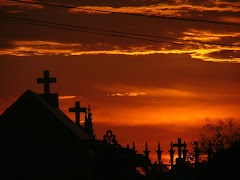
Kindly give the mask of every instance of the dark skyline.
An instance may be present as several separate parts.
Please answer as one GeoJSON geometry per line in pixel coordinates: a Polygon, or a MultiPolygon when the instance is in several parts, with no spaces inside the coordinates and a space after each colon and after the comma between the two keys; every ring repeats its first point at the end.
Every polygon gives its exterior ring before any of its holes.
{"type": "MultiPolygon", "coordinates": [[[[72,107],[75,101],[80,101],[82,107],[91,104],[92,108],[94,127],[97,138],[101,139],[107,129],[112,129],[121,145],[131,144],[134,140],[138,151],[143,151],[146,140],[151,151],[150,156],[156,158],[157,144],[159,140],[163,149],[163,158],[168,159],[169,142],[180,137],[187,141],[191,141],[199,135],[205,118],[213,119],[231,117],[239,119],[240,82],[239,47],[231,47],[201,44],[192,42],[188,45],[179,45],[172,43],[165,43],[99,35],[40,26],[9,21],[1,17],[1,29],[0,58],[0,81],[1,85],[0,108],[0,114],[9,106],[27,89],[42,93],[44,88],[36,82],[36,77],[42,77],[43,70],[50,70],[52,76],[57,78],[57,84],[51,85],[51,91],[60,94],[60,109],[74,121],[74,114],[68,113],[68,108],[72,107]]],[[[25,4],[7,1],[0,1],[1,16],[10,16],[95,28],[173,38],[180,41],[185,40],[200,41],[219,44],[239,45],[240,33],[240,27],[220,24],[183,21],[116,14],[100,13],[93,11],[82,11],[71,9],[25,4]]],[[[86,9],[113,11],[150,15],[198,19],[235,23],[239,23],[239,16],[240,6],[239,2],[221,1],[195,1],[126,1],[124,5],[118,2],[98,1],[80,1],[71,1],[71,5],[86,9]]],[[[54,1],[62,5],[65,1],[54,1]]],[[[53,3],[52,1],[40,1],[42,2],[53,3]]]]}

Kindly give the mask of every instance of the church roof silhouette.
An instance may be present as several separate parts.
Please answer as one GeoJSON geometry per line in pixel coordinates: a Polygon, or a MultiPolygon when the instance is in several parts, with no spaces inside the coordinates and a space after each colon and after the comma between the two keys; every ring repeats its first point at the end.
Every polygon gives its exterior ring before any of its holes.
{"type": "Polygon", "coordinates": [[[46,119],[47,118],[41,118],[41,121],[48,121],[47,123],[49,123],[49,121],[55,121],[54,123],[58,123],[63,125],[62,128],[64,128],[65,133],[70,133],[72,134],[81,140],[86,139],[91,139],[87,133],[81,128],[77,127],[75,123],[70,119],[59,109],[50,105],[49,103],[45,101],[46,100],[40,96],[42,95],[37,94],[30,90],[27,90],[19,99],[2,114],[2,117],[7,116],[11,116],[11,119],[13,116],[17,116],[15,120],[18,121],[22,120],[21,121],[21,122],[25,120],[27,121],[32,120],[31,124],[36,122],[36,126],[40,122],[36,120],[41,117],[38,117],[44,115],[50,118],[46,119]],[[32,118],[25,118],[28,116],[32,116],[32,118]],[[21,115],[25,117],[21,119],[21,115]]]}
{"type": "MultiPolygon", "coordinates": [[[[93,130],[87,132],[87,129],[74,122],[63,113],[58,107],[58,94],[54,93],[50,93],[49,86],[44,89],[44,94],[38,94],[30,90],[25,91],[0,117],[0,137],[1,145],[0,149],[3,153],[0,153],[0,158],[6,169],[0,177],[5,175],[15,179],[105,179],[134,179],[135,174],[136,164],[144,164],[144,158],[136,154],[135,149],[125,148],[121,147],[115,139],[114,144],[96,139],[93,130]],[[138,161],[139,157],[142,160],[138,161]]],[[[85,115],[85,127],[88,122],[88,128],[92,128],[91,115],[92,115],[90,110],[88,119],[85,115]]],[[[45,75],[49,78],[49,72],[44,72],[45,75]]]]}

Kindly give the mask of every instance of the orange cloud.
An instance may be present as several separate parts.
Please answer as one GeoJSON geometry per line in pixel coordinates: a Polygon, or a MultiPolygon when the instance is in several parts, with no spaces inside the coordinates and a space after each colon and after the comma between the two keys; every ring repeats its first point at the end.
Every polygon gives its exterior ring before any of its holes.
{"type": "Polygon", "coordinates": [[[191,16],[191,11],[208,12],[216,12],[214,11],[223,12],[239,12],[240,10],[240,3],[238,2],[222,2],[218,1],[204,4],[196,4],[189,2],[184,2],[184,4],[181,2],[176,2],[172,4],[166,2],[152,5],[136,7],[132,6],[119,7],[115,8],[116,7],[102,6],[80,6],[76,8],[73,8],[68,11],[71,13],[78,13],[99,14],[107,14],[111,12],[130,13],[138,14],[151,15],[158,15],[175,16],[173,17],[180,16],[191,16]]]}
{"type": "MultiPolygon", "coordinates": [[[[13,1],[4,0],[0,0],[0,8],[1,6],[5,6],[9,7],[14,6],[22,8],[31,9],[42,9],[43,7],[43,5],[34,4],[26,3],[19,2],[13,1]]],[[[37,2],[34,0],[25,0],[23,1],[32,2],[37,2]]]]}
{"type": "Polygon", "coordinates": [[[119,93],[111,94],[107,94],[107,96],[135,96],[144,95],[147,93],[141,92],[130,92],[128,93],[119,93]]]}
{"type": "MultiPolygon", "coordinates": [[[[240,47],[224,47],[224,48],[219,45],[211,45],[199,46],[198,50],[195,47],[187,46],[180,49],[175,48],[173,49],[169,48],[168,45],[160,45],[155,47],[151,46],[131,47],[126,47],[123,50],[122,47],[98,43],[86,49],[84,45],[80,43],[64,43],[49,41],[10,41],[13,47],[0,50],[0,55],[26,56],[39,55],[39,56],[46,55],[56,55],[60,54],[66,56],[78,56],[88,54],[104,54],[127,55],[139,55],[162,54],[189,54],[193,58],[200,59],[205,61],[222,62],[233,62],[240,63],[240,58],[236,57],[224,58],[215,58],[208,55],[211,53],[217,52],[221,50],[228,50],[239,51],[240,47]]],[[[221,34],[212,36],[216,38],[224,37],[230,35],[237,37],[240,33],[229,33],[227,34],[221,34]]],[[[191,35],[191,38],[198,38],[196,29],[186,33],[191,35]]],[[[208,32],[202,32],[205,34],[212,35],[208,32]]]]}
{"type": "Polygon", "coordinates": [[[219,40],[224,37],[228,37],[235,38],[240,37],[240,32],[226,32],[218,33],[205,30],[189,29],[188,30],[188,31],[182,33],[185,35],[183,38],[180,39],[187,40],[197,40],[205,42],[210,42],[215,40],[219,40]]]}
{"type": "Polygon", "coordinates": [[[59,96],[59,99],[72,99],[76,97],[77,96],[59,96]]]}

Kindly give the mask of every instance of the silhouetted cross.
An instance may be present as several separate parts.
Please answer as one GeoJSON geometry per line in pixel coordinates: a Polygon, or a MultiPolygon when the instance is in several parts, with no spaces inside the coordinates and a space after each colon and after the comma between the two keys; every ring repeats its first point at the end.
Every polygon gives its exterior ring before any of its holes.
{"type": "Polygon", "coordinates": [[[88,112],[86,110],[86,106],[85,108],[81,108],[80,106],[80,102],[78,101],[76,101],[75,104],[75,108],[69,108],[69,112],[75,112],[76,118],[76,124],[80,126],[80,112],[86,112],[84,113],[88,112]]]}
{"type": "Polygon", "coordinates": [[[56,78],[50,78],[49,75],[49,71],[44,71],[44,78],[37,78],[37,83],[43,83],[44,85],[44,94],[50,94],[50,83],[56,83],[56,78]]]}
{"type": "Polygon", "coordinates": [[[184,147],[186,147],[186,143],[182,144],[181,142],[181,138],[178,138],[178,143],[177,144],[173,144],[173,147],[178,147],[178,154],[179,158],[181,158],[181,154],[182,150],[181,148],[184,147]]]}

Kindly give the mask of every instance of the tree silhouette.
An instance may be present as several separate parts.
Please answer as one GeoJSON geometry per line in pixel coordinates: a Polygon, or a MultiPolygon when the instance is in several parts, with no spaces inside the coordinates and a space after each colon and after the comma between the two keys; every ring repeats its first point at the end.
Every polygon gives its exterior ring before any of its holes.
{"type": "Polygon", "coordinates": [[[205,126],[204,124],[203,130],[206,132],[200,135],[200,143],[201,151],[205,154],[208,150],[211,145],[213,149],[216,153],[218,151],[222,151],[232,146],[234,143],[239,142],[240,138],[240,130],[239,126],[235,123],[233,118],[219,119],[218,119],[216,123],[214,123],[209,119],[207,117],[206,122],[207,122],[205,126]]]}
{"type": "Polygon", "coordinates": [[[210,119],[206,119],[206,124],[203,128],[205,133],[201,134],[199,143],[203,159],[199,161],[200,163],[199,165],[194,167],[191,172],[196,180],[200,180],[204,179],[209,180],[215,179],[222,180],[228,179],[230,180],[239,178],[240,160],[240,129],[238,124],[234,122],[233,118],[227,118],[225,119],[218,119],[216,123],[213,123],[210,119]],[[208,153],[208,161],[203,161],[204,157],[208,153]],[[212,158],[209,158],[210,153],[212,158]]]}

